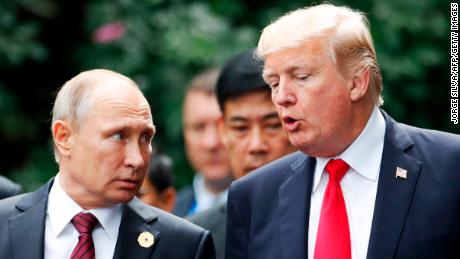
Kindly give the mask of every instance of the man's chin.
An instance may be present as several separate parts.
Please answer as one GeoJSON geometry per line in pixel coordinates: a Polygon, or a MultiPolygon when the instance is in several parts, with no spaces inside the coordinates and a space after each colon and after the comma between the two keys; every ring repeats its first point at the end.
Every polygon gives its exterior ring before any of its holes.
{"type": "Polygon", "coordinates": [[[114,205],[119,204],[126,203],[130,202],[135,196],[136,193],[135,192],[125,191],[119,191],[120,193],[112,197],[111,202],[114,205]]]}

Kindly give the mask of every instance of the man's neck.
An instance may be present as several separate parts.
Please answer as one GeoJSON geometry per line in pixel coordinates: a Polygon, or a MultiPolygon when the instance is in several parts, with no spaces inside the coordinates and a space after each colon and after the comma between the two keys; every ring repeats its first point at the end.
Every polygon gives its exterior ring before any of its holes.
{"type": "Polygon", "coordinates": [[[204,179],[204,185],[207,190],[213,194],[217,195],[218,194],[227,189],[233,180],[234,179],[230,176],[224,178],[218,179],[208,180],[210,179],[204,179]]]}

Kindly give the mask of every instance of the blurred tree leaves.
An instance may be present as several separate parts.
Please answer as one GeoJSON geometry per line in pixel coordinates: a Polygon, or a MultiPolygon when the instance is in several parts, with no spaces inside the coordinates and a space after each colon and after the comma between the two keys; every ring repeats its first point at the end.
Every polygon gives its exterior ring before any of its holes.
{"type": "MultiPolygon", "coordinates": [[[[10,155],[0,161],[0,173],[6,173],[25,185],[26,190],[31,190],[56,172],[49,140],[47,115],[52,105],[50,92],[54,91],[68,79],[80,71],[93,68],[104,68],[113,69],[131,77],[139,84],[151,104],[157,131],[155,140],[163,150],[174,158],[178,185],[184,185],[190,181],[192,173],[184,157],[181,129],[181,108],[184,89],[188,82],[195,74],[208,67],[219,66],[229,57],[237,52],[255,46],[262,28],[284,13],[308,5],[313,1],[294,0],[290,1],[270,0],[262,2],[251,0],[244,1],[238,0],[102,0],[80,1],[36,0],[3,0],[0,5],[0,130],[1,141],[11,154],[24,153],[13,163],[10,155]],[[39,84],[27,77],[41,75],[37,68],[44,67],[46,81],[39,84]],[[105,33],[106,38],[99,38],[101,31],[105,33]],[[15,72],[23,77],[15,80],[15,72]],[[26,97],[25,92],[34,97],[26,97]]],[[[432,0],[342,1],[337,0],[330,2],[363,11],[369,18],[379,61],[383,73],[385,109],[399,121],[418,126],[460,133],[460,127],[450,123],[449,95],[450,7],[449,2],[432,0]]]]}
{"type": "Polygon", "coordinates": [[[45,60],[47,56],[47,50],[43,43],[37,40],[37,36],[40,31],[40,23],[32,20],[24,21],[18,21],[18,16],[17,11],[19,6],[13,2],[4,1],[0,6],[0,56],[2,57],[0,60],[0,67],[12,67],[21,65],[27,58],[39,61],[45,60]]]}

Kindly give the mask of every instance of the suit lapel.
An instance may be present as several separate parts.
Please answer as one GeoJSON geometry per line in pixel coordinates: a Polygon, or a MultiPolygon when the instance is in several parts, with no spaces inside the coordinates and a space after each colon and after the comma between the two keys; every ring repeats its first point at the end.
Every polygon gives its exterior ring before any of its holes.
{"type": "Polygon", "coordinates": [[[378,187],[370,238],[369,243],[367,258],[393,258],[405,223],[416,185],[421,168],[421,162],[410,156],[406,151],[413,147],[413,142],[407,134],[401,129],[397,129],[397,124],[386,114],[382,111],[387,123],[378,187]],[[396,177],[396,173],[397,167],[407,170],[407,178],[396,177]]]}
{"type": "Polygon", "coordinates": [[[307,258],[307,250],[308,246],[306,240],[308,240],[308,218],[310,206],[310,199],[313,174],[316,160],[302,154],[291,166],[292,171],[290,177],[279,187],[279,206],[278,208],[281,249],[282,258],[287,259],[296,258],[300,259],[307,258]]]}
{"type": "Polygon", "coordinates": [[[16,208],[22,212],[8,219],[9,230],[14,258],[21,258],[40,259],[44,257],[44,239],[45,225],[47,201],[49,190],[53,182],[53,179],[43,186],[35,192],[27,195],[16,204],[16,208]]]}
{"type": "Polygon", "coordinates": [[[147,258],[151,258],[154,249],[160,237],[160,233],[152,228],[148,223],[156,219],[157,215],[150,210],[145,209],[147,206],[143,204],[135,197],[130,203],[124,206],[122,220],[120,226],[117,242],[113,258],[140,258],[138,259],[147,258]],[[138,239],[140,234],[145,232],[153,235],[153,244],[149,247],[142,247],[138,239]]]}

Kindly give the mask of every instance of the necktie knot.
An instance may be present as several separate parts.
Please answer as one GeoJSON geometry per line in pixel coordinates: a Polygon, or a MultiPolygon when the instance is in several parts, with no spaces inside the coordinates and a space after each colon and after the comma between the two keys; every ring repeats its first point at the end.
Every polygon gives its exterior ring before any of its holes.
{"type": "Polygon", "coordinates": [[[329,174],[330,180],[337,182],[340,182],[343,177],[350,167],[346,162],[341,159],[336,159],[338,160],[330,159],[326,166],[326,170],[329,174]]]}
{"type": "Polygon", "coordinates": [[[74,217],[71,221],[74,226],[80,234],[87,233],[91,234],[94,228],[96,227],[99,222],[98,219],[93,215],[94,214],[81,212],[74,216],[74,217]]]}

